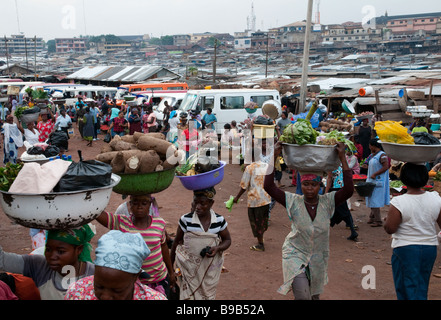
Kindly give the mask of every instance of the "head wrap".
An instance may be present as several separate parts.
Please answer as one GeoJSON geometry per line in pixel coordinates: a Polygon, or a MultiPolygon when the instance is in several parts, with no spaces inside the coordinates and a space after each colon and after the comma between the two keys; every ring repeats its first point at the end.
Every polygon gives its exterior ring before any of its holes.
{"type": "Polygon", "coordinates": [[[177,114],[176,110],[174,110],[170,112],[170,119],[174,118],[177,114]]]}
{"type": "Polygon", "coordinates": [[[79,261],[92,262],[91,256],[92,246],[90,243],[91,240],[95,234],[88,224],[78,228],[65,230],[48,230],[46,238],[47,240],[51,239],[61,241],[76,246],[83,245],[83,249],[81,253],[78,257],[79,261]]]}
{"type": "Polygon", "coordinates": [[[320,182],[322,181],[322,177],[319,176],[314,174],[303,174],[305,175],[301,175],[301,182],[307,181],[311,181],[320,182]]]}
{"type": "Polygon", "coordinates": [[[209,187],[211,188],[208,188],[200,190],[195,190],[194,192],[194,196],[203,196],[207,197],[207,198],[212,200],[214,197],[216,193],[214,187],[209,187]]]}
{"type": "Polygon", "coordinates": [[[96,257],[95,264],[97,266],[106,267],[122,271],[129,273],[136,274],[140,272],[144,261],[149,255],[150,251],[143,238],[139,233],[124,233],[118,230],[112,230],[100,237],[95,253],[96,257]]]}

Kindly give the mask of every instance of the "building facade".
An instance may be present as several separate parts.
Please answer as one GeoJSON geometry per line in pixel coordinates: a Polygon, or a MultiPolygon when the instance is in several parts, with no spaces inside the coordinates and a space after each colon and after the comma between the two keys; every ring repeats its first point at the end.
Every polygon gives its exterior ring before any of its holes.
{"type": "Polygon", "coordinates": [[[81,38],[57,38],[56,40],[55,38],[56,52],[59,53],[80,52],[85,52],[86,50],[86,40],[81,38]]]}
{"type": "Polygon", "coordinates": [[[419,17],[406,17],[394,19],[387,22],[386,28],[390,30],[394,34],[414,34],[423,31],[427,34],[431,34],[438,33],[441,28],[441,15],[438,17],[425,16],[419,17]]]}
{"type": "Polygon", "coordinates": [[[7,51],[9,54],[22,55],[26,55],[24,54],[32,55],[35,53],[39,53],[43,51],[45,46],[42,38],[33,37],[31,38],[27,38],[23,35],[11,35],[11,37],[6,37],[0,38],[0,52],[4,55],[7,51]]]}

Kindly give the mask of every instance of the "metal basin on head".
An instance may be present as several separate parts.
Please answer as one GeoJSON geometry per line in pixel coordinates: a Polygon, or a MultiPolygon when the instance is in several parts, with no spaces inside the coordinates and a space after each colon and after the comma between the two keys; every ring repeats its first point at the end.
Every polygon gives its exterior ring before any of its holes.
{"type": "Polygon", "coordinates": [[[97,218],[107,206],[109,202],[113,187],[119,183],[120,179],[118,175],[112,174],[110,186],[78,191],[41,194],[20,194],[1,191],[0,203],[4,212],[10,219],[23,226],[30,228],[44,229],[48,230],[55,229],[67,229],[76,228],[86,224],[97,218]]]}

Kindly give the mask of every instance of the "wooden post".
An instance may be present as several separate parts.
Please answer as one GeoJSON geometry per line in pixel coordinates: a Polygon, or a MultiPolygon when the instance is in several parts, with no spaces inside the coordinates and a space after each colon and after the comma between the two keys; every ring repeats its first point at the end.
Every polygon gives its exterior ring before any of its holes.
{"type": "Polygon", "coordinates": [[[310,38],[312,22],[313,0],[308,0],[308,4],[307,21],[305,33],[304,49],[303,60],[303,65],[301,87],[300,98],[299,96],[300,104],[300,108],[299,113],[305,112],[306,104],[307,89],[308,73],[309,60],[310,42],[310,38]]]}
{"type": "Polygon", "coordinates": [[[375,113],[377,116],[377,113],[378,107],[380,103],[379,94],[378,90],[375,90],[375,97],[376,103],[374,109],[375,107],[375,113]]]}
{"type": "Polygon", "coordinates": [[[327,114],[328,116],[331,111],[331,105],[332,105],[331,101],[331,97],[328,97],[327,110],[327,114]]]}
{"type": "Polygon", "coordinates": [[[432,79],[431,82],[429,94],[429,100],[432,100],[433,84],[434,82],[432,79]]]}

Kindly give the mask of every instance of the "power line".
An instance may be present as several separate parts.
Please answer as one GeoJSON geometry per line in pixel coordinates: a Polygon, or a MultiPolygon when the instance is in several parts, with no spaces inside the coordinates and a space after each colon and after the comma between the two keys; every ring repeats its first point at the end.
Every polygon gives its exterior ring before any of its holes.
{"type": "Polygon", "coordinates": [[[15,0],[16,14],[17,19],[18,31],[19,35],[21,33],[20,22],[19,17],[19,13],[17,0],[15,0]]]}

